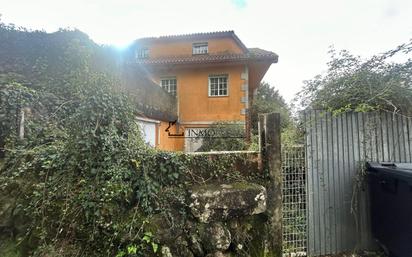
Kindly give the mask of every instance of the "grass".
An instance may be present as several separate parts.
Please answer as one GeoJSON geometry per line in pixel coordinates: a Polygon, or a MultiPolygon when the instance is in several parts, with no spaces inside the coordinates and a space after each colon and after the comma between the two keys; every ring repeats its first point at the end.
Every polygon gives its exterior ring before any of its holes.
{"type": "Polygon", "coordinates": [[[0,256],[5,257],[21,257],[18,247],[14,241],[10,240],[1,240],[0,243],[0,256]]]}

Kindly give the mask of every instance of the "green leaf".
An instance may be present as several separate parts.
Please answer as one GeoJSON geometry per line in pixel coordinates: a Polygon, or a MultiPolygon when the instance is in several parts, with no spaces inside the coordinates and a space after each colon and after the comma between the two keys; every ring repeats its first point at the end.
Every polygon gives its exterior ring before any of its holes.
{"type": "Polygon", "coordinates": [[[154,242],[150,243],[152,244],[153,252],[156,253],[158,249],[158,244],[154,242]]]}
{"type": "Polygon", "coordinates": [[[135,245],[129,245],[127,248],[128,254],[136,254],[137,252],[137,246],[135,245]]]}

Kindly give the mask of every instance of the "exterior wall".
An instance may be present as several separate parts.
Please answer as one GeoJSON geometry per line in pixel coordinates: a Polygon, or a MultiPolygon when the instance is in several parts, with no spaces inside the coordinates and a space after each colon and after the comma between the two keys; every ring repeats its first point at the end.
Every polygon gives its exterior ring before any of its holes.
{"type": "MultiPolygon", "coordinates": [[[[249,91],[253,83],[257,84],[270,65],[265,62],[263,66],[252,63],[248,65],[242,62],[232,63],[198,64],[194,65],[187,65],[183,63],[179,65],[150,65],[144,68],[148,72],[147,77],[158,86],[162,78],[174,77],[177,81],[177,94],[176,98],[177,114],[177,120],[181,127],[180,132],[184,132],[186,128],[201,128],[219,121],[233,121],[246,123],[250,99],[252,95],[249,91]],[[228,75],[228,96],[209,96],[209,75],[228,75]]],[[[222,38],[194,39],[177,39],[171,38],[149,39],[143,39],[137,42],[138,48],[148,48],[149,59],[185,56],[192,56],[193,43],[199,43],[208,42],[208,55],[244,54],[243,48],[231,37],[220,37],[222,38]]],[[[158,126],[157,147],[162,150],[183,151],[185,146],[185,137],[170,137],[165,130],[173,120],[161,118],[162,122],[158,126]]]]}
{"type": "Polygon", "coordinates": [[[244,65],[238,65],[234,66],[222,66],[186,69],[177,69],[169,71],[159,71],[155,73],[154,77],[159,83],[162,77],[176,77],[177,81],[177,94],[179,122],[183,123],[187,122],[204,124],[205,122],[226,121],[245,121],[245,115],[240,113],[245,107],[244,97],[248,95],[242,88],[245,82],[241,75],[244,71],[244,65]],[[228,75],[228,96],[209,96],[209,75],[213,74],[217,75],[224,74],[228,75]]]}
{"type": "Polygon", "coordinates": [[[217,39],[197,40],[180,41],[176,40],[161,40],[149,42],[142,42],[139,46],[149,48],[149,58],[154,58],[176,56],[192,56],[192,43],[200,43],[207,42],[209,54],[230,53],[235,54],[239,54],[243,53],[242,49],[238,45],[232,38],[215,38],[217,39]]]}
{"type": "MultiPolygon", "coordinates": [[[[248,96],[247,91],[248,79],[245,75],[245,65],[238,64],[231,66],[225,65],[191,68],[160,69],[152,73],[154,81],[160,84],[161,78],[176,77],[177,83],[178,120],[181,125],[181,132],[186,128],[199,128],[218,121],[234,121],[245,122],[246,117],[245,110],[247,107],[248,96]],[[224,74],[228,75],[228,96],[213,96],[209,97],[209,75],[219,75],[224,74]]],[[[185,142],[184,138],[170,138],[164,130],[168,127],[168,122],[162,122],[161,124],[158,149],[166,150],[183,151],[185,142]]]]}
{"type": "MultiPolygon", "coordinates": [[[[182,137],[169,137],[168,132],[164,131],[168,128],[170,122],[166,121],[161,121],[158,125],[158,141],[157,148],[161,150],[172,151],[183,151],[184,149],[184,138],[182,137]]],[[[179,133],[180,131],[184,131],[184,128],[179,127],[179,131],[176,131],[176,127],[173,127],[170,129],[171,133],[179,133]]]]}

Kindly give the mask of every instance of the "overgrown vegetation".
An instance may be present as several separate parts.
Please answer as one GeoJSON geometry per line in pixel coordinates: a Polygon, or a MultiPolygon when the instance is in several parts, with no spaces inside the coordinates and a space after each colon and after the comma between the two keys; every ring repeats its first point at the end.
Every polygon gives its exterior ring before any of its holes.
{"type": "MultiPolygon", "coordinates": [[[[188,212],[185,200],[188,186],[214,181],[235,182],[251,178],[249,173],[242,174],[237,167],[245,162],[239,155],[231,155],[222,157],[192,156],[157,151],[147,147],[140,137],[139,130],[134,120],[136,110],[132,100],[118,87],[117,65],[105,65],[105,62],[116,63],[112,50],[95,44],[79,31],[63,30],[50,34],[38,31],[33,32],[0,23],[0,51],[0,89],[1,147],[5,155],[0,168],[0,242],[8,241],[7,248],[0,250],[12,256],[152,256],[159,254],[159,235],[155,217],[163,217],[171,229],[179,228],[182,234],[188,212]],[[173,213],[177,209],[179,214],[173,213]]],[[[252,179],[265,181],[263,174],[256,173],[252,179]]]]}
{"type": "Polygon", "coordinates": [[[257,93],[253,100],[250,110],[251,124],[251,139],[249,143],[246,142],[245,125],[231,122],[220,122],[213,124],[212,128],[202,139],[202,146],[197,150],[202,152],[213,151],[234,151],[247,150],[258,151],[258,132],[259,114],[270,113],[280,113],[281,119],[282,143],[284,145],[290,146],[302,143],[302,132],[298,125],[298,122],[293,119],[290,106],[286,102],[279,92],[273,86],[263,81],[258,88],[257,93]]]}
{"type": "Polygon", "coordinates": [[[246,150],[248,146],[245,140],[245,126],[242,124],[231,122],[217,122],[210,127],[206,129],[203,137],[202,138],[202,146],[198,150],[199,152],[216,151],[237,151],[246,150]]]}
{"type": "Polygon", "coordinates": [[[400,112],[404,114],[410,114],[412,110],[412,61],[411,57],[412,49],[412,41],[380,54],[378,54],[366,59],[354,55],[345,50],[338,52],[331,48],[330,53],[331,59],[328,63],[328,69],[325,74],[319,75],[310,80],[304,82],[306,87],[297,95],[296,101],[301,108],[307,108],[322,109],[338,113],[350,111],[365,112],[365,111],[382,110],[393,112],[400,112]],[[398,63],[393,61],[398,59],[398,63]]]}
{"type": "Polygon", "coordinates": [[[263,81],[258,88],[256,96],[253,99],[252,105],[250,111],[252,134],[257,134],[258,126],[258,115],[265,113],[280,113],[281,119],[281,126],[283,132],[292,126],[293,126],[293,122],[291,118],[291,111],[289,106],[284,99],[280,94],[279,91],[269,84],[263,81]]]}
{"type": "Polygon", "coordinates": [[[297,121],[293,117],[291,108],[280,94],[279,91],[269,84],[264,82],[263,81],[257,90],[257,93],[253,100],[252,105],[250,110],[252,139],[252,143],[250,148],[255,150],[257,149],[258,131],[258,118],[259,114],[268,113],[280,113],[281,123],[282,141],[282,145],[289,146],[303,143],[302,142],[302,132],[297,121]]]}

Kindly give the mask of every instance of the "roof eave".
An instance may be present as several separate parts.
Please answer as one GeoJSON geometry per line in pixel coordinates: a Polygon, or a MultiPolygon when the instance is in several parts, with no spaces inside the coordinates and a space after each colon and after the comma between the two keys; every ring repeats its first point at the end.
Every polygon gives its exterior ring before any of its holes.
{"type": "Polygon", "coordinates": [[[222,63],[240,63],[258,61],[264,61],[272,63],[277,63],[278,61],[278,57],[276,54],[275,56],[265,57],[242,58],[225,59],[211,60],[157,60],[145,60],[134,62],[134,63],[142,65],[176,65],[183,64],[181,65],[194,64],[208,64],[217,63],[215,64],[222,63]]]}

